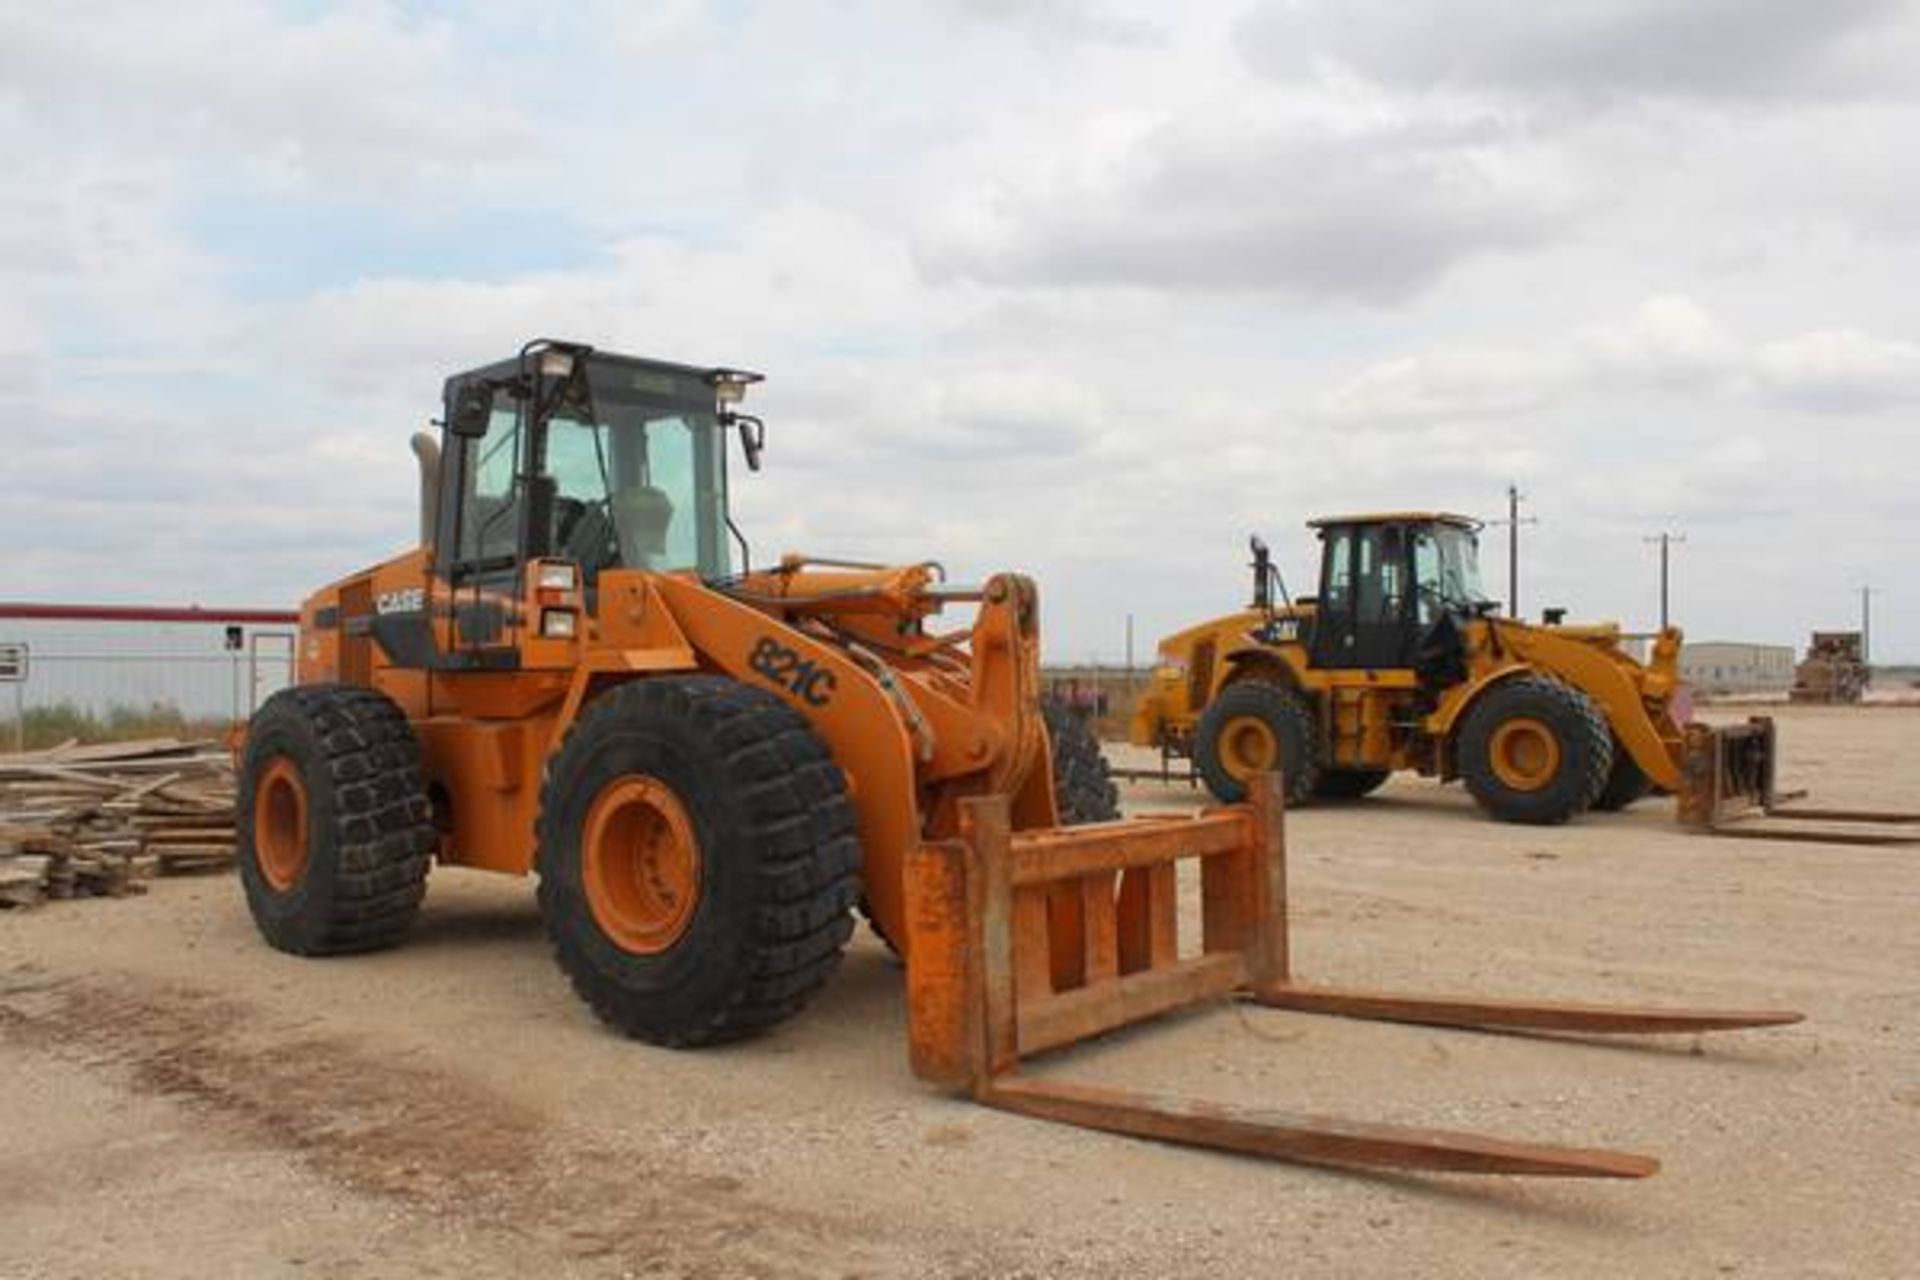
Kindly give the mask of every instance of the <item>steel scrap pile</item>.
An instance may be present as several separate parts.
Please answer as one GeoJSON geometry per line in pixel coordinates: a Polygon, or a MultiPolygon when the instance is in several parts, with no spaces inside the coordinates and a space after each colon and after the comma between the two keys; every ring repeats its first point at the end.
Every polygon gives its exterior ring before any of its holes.
{"type": "Polygon", "coordinates": [[[139,893],[153,875],[225,869],[234,857],[234,790],[230,758],[212,742],[162,738],[82,747],[71,743],[40,752],[0,755],[0,907],[34,906],[46,900],[139,893]]]}
{"type": "Polygon", "coordinates": [[[1789,699],[1795,703],[1832,704],[1851,704],[1860,702],[1870,677],[1869,669],[1862,659],[1862,637],[1860,632],[1813,632],[1805,660],[1796,666],[1795,681],[1789,699]]]}

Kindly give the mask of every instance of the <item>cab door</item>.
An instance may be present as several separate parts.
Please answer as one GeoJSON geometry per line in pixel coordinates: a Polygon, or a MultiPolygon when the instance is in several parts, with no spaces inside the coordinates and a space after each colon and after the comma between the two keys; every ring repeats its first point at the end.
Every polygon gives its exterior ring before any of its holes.
{"type": "Polygon", "coordinates": [[[1314,665],[1332,669],[1393,669],[1409,667],[1417,638],[1416,593],[1413,585],[1411,556],[1406,527],[1397,523],[1330,526],[1324,532],[1323,575],[1313,642],[1314,665]]]}
{"type": "MultiPolygon", "coordinates": [[[[529,528],[528,474],[531,447],[524,402],[502,387],[494,389],[485,435],[464,437],[445,432],[436,538],[435,575],[444,585],[451,608],[435,610],[434,636],[441,666],[511,666],[518,650],[516,599],[521,588],[529,528]]],[[[455,382],[448,387],[448,422],[452,417],[462,384],[455,382]]]]}

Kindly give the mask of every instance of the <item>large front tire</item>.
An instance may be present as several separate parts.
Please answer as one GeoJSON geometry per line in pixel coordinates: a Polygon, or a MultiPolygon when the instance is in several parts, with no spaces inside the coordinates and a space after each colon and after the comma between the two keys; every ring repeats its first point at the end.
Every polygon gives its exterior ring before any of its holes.
{"type": "Polygon", "coordinates": [[[1300,805],[1313,794],[1324,772],[1318,730],[1313,713],[1301,696],[1287,687],[1259,680],[1245,680],[1226,686],[1202,714],[1195,732],[1194,763],[1211,793],[1223,802],[1238,803],[1247,797],[1247,781],[1257,772],[1277,770],[1282,774],[1287,804],[1300,805]]]}
{"type": "Polygon", "coordinates": [[[832,975],[851,932],[860,853],[845,781],[823,742],[799,714],[769,693],[721,677],[651,678],[623,685],[589,702],[547,767],[538,826],[541,915],[558,960],[577,991],[602,1020],[631,1036],[673,1048],[710,1044],[755,1034],[797,1013],[832,975]]]}
{"type": "Polygon", "coordinates": [[[236,835],[240,878],[252,918],[269,945],[286,952],[310,956],[367,951],[396,944],[405,936],[419,910],[436,835],[417,742],[400,708],[378,691],[335,685],[311,685],[284,689],[267,700],[250,722],[238,788],[236,835]]]}
{"type": "MultiPolygon", "coordinates": [[[[1110,767],[1087,720],[1071,710],[1051,703],[1042,705],[1043,718],[1048,732],[1056,806],[1062,826],[1118,820],[1121,816],[1117,789],[1110,775],[1110,767]]],[[[898,953],[898,946],[876,919],[863,896],[857,908],[874,934],[891,952],[898,953]]]]}
{"type": "Polygon", "coordinates": [[[1613,768],[1613,738],[1603,717],[1590,699],[1569,685],[1541,676],[1518,676],[1502,681],[1481,695],[1462,723],[1456,746],[1456,765],[1470,792],[1484,809],[1499,820],[1532,825],[1560,824],[1588,810],[1600,794],[1613,768]]]}

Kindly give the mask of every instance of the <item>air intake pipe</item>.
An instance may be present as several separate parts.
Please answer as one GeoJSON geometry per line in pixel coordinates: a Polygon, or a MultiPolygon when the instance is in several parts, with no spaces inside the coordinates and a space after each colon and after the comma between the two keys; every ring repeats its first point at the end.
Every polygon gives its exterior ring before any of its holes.
{"type": "Polygon", "coordinates": [[[420,478],[420,545],[429,551],[433,548],[437,519],[441,450],[440,444],[430,433],[422,431],[414,434],[411,439],[411,447],[418,461],[420,478]]]}

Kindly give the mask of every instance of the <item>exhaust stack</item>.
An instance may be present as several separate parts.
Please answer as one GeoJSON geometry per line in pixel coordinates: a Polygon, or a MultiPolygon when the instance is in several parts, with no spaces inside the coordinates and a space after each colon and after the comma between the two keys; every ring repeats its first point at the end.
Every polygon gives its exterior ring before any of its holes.
{"type": "Polygon", "coordinates": [[[410,443],[419,465],[420,481],[420,546],[432,550],[435,534],[441,458],[440,444],[430,433],[424,431],[413,434],[410,443]]]}

